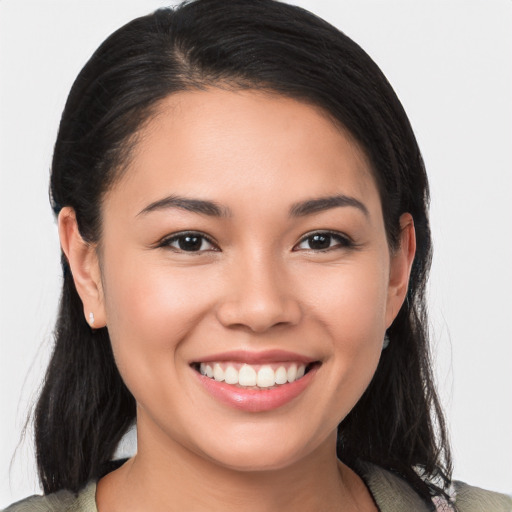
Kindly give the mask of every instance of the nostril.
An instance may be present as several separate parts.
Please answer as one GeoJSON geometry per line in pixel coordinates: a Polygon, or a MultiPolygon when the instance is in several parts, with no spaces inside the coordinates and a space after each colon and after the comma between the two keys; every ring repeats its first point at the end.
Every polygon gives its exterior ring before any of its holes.
{"type": "Polygon", "coordinates": [[[258,333],[264,332],[270,329],[283,328],[297,325],[300,321],[301,315],[301,311],[298,304],[291,304],[291,301],[283,300],[266,301],[260,300],[251,300],[251,297],[244,297],[238,301],[232,301],[222,304],[217,311],[217,317],[221,324],[232,329],[247,329],[250,331],[258,333]]]}

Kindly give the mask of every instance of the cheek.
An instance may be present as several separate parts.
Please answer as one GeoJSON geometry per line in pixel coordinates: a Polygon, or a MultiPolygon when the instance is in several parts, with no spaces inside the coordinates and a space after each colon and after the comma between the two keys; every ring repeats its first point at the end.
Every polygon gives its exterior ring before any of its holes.
{"type": "Polygon", "coordinates": [[[167,352],[176,350],[183,338],[190,333],[209,309],[210,293],[200,272],[192,272],[157,264],[148,264],[140,259],[126,257],[126,259],[116,260],[116,265],[105,269],[105,303],[109,333],[118,364],[138,359],[138,366],[145,361],[152,364],[167,352]]]}
{"type": "Polygon", "coordinates": [[[150,264],[141,258],[127,256],[117,260],[114,266],[105,269],[105,301],[108,328],[116,364],[125,383],[140,407],[149,412],[161,411],[154,414],[150,413],[151,417],[163,421],[161,427],[178,422],[174,417],[172,421],[166,416],[177,410],[188,410],[185,402],[191,398],[185,393],[176,393],[184,379],[189,366],[183,364],[184,356],[183,348],[187,347],[186,339],[193,333],[211,307],[211,288],[205,287],[204,271],[192,272],[162,264],[150,264]],[[161,404],[167,404],[164,411],[161,404]]]}
{"type": "Polygon", "coordinates": [[[347,346],[364,344],[382,336],[385,324],[387,297],[388,273],[387,266],[378,258],[362,258],[353,264],[343,264],[319,270],[312,268],[310,277],[306,275],[306,281],[312,285],[303,287],[302,295],[308,298],[308,307],[313,313],[332,334],[334,341],[338,340],[347,346]]]}
{"type": "Polygon", "coordinates": [[[329,398],[334,417],[331,423],[335,424],[343,419],[358,401],[369,384],[376,370],[380,358],[385,327],[388,269],[379,258],[372,258],[362,264],[341,265],[315,273],[314,287],[309,287],[309,309],[316,325],[322,327],[317,335],[325,337],[324,343],[328,344],[329,357],[325,362],[325,369],[330,375],[330,391],[325,394],[329,398]]]}

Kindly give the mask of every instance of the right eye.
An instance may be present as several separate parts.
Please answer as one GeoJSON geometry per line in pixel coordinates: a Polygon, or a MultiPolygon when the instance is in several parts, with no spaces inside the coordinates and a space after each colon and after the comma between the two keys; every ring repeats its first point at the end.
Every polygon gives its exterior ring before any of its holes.
{"type": "Polygon", "coordinates": [[[168,247],[178,252],[195,252],[216,251],[218,249],[206,236],[196,232],[187,232],[183,233],[179,233],[165,239],[159,244],[159,247],[168,247]]]}

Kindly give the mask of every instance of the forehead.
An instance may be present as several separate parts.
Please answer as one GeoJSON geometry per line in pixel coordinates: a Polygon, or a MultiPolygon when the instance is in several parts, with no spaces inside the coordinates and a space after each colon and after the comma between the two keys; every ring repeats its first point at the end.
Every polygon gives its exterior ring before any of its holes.
{"type": "Polygon", "coordinates": [[[157,200],[159,196],[175,193],[197,197],[214,198],[217,202],[257,201],[262,205],[279,197],[279,203],[285,204],[317,195],[349,194],[364,198],[376,197],[376,188],[368,160],[359,146],[345,129],[337,124],[321,109],[306,103],[278,95],[253,90],[233,91],[213,88],[207,90],[182,92],[171,95],[159,104],[156,115],[141,129],[129,164],[121,180],[113,188],[107,196],[121,196],[126,204],[140,211],[149,200],[157,200]]]}

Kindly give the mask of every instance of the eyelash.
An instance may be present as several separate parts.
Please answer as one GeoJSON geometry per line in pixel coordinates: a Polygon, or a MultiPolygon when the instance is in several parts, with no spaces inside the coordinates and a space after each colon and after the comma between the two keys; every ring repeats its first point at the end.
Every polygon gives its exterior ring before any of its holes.
{"type": "MultiPolygon", "coordinates": [[[[219,251],[219,248],[211,238],[202,233],[193,231],[187,231],[178,233],[163,239],[156,246],[160,248],[169,248],[177,252],[190,253],[200,253],[212,251],[219,251]],[[199,249],[195,250],[187,250],[180,247],[173,247],[173,243],[179,242],[187,237],[199,239],[200,243],[199,249]],[[201,249],[204,240],[213,247],[209,249],[201,249]]],[[[293,248],[293,251],[298,251],[301,244],[316,236],[328,238],[331,243],[333,239],[338,242],[336,245],[327,247],[322,249],[317,249],[311,248],[303,250],[319,253],[323,253],[342,248],[347,249],[355,248],[356,246],[350,238],[337,232],[325,231],[317,231],[306,234],[293,248]]]]}
{"type": "Polygon", "coordinates": [[[172,236],[162,239],[157,245],[158,248],[169,248],[177,252],[190,253],[202,253],[208,251],[219,251],[218,247],[213,240],[204,234],[199,232],[191,231],[186,232],[182,232],[174,234],[172,236]],[[213,249],[186,250],[179,247],[173,247],[172,244],[174,242],[178,242],[188,237],[200,239],[201,241],[201,247],[204,241],[205,241],[211,245],[213,249]]]}
{"type": "Polygon", "coordinates": [[[327,238],[333,239],[338,242],[336,245],[328,247],[324,249],[303,249],[305,250],[318,253],[319,252],[323,253],[339,249],[350,249],[356,247],[355,243],[348,237],[344,235],[337,232],[325,231],[317,231],[306,234],[295,246],[293,250],[301,250],[296,248],[309,239],[311,239],[316,236],[322,236],[327,238]]]}

